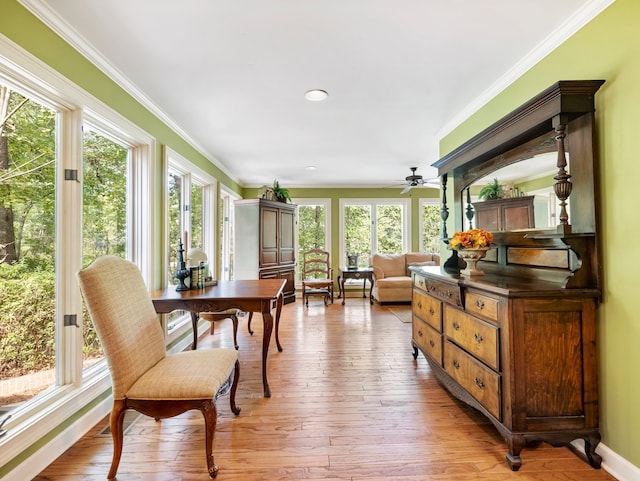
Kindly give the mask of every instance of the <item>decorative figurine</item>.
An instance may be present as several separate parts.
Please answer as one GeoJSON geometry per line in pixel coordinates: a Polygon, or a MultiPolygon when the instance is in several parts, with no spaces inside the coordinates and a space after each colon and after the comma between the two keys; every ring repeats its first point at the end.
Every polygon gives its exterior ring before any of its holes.
{"type": "Polygon", "coordinates": [[[176,291],[182,291],[189,290],[189,287],[184,282],[190,275],[189,269],[187,269],[186,264],[184,260],[184,250],[182,242],[180,242],[178,252],[178,267],[174,275],[178,279],[179,283],[177,287],[176,286],[176,291]]]}

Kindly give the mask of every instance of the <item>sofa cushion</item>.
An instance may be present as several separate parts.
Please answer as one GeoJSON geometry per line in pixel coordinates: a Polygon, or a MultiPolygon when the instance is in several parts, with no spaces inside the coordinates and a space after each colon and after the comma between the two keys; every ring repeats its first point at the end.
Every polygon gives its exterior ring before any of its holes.
{"type": "MultiPolygon", "coordinates": [[[[371,264],[382,271],[384,278],[389,277],[406,276],[405,254],[373,254],[371,264]]],[[[376,273],[377,277],[381,277],[377,271],[376,273]]]]}
{"type": "Polygon", "coordinates": [[[381,290],[393,288],[397,288],[412,289],[412,280],[410,277],[402,276],[395,276],[393,277],[386,277],[382,279],[377,279],[376,283],[378,290],[381,290]]]}

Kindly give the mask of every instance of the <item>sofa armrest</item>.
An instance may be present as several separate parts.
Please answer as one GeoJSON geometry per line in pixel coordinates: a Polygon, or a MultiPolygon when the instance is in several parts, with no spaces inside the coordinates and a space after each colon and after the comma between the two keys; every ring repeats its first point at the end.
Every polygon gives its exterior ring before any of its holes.
{"type": "Polygon", "coordinates": [[[373,273],[374,283],[376,279],[382,279],[385,277],[384,272],[382,268],[378,266],[371,266],[372,270],[373,268],[373,273]]]}

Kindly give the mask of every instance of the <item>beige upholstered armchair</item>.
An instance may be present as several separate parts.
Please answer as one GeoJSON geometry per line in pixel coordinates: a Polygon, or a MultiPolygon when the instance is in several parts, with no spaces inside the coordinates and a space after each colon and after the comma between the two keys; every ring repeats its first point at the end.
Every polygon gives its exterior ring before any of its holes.
{"type": "Polygon", "coordinates": [[[230,409],[237,415],[240,411],[235,402],[239,371],[238,355],[234,349],[209,349],[186,351],[171,355],[166,355],[164,336],[148,291],[138,268],[130,262],[115,256],[103,256],[78,273],[81,291],[104,351],[112,379],[114,402],[110,417],[110,424],[114,446],[114,451],[108,479],[115,478],[123,447],[123,423],[125,411],[131,409],[156,419],[172,417],[195,408],[203,413],[206,427],[205,444],[207,465],[210,477],[215,477],[218,470],[212,454],[212,445],[217,419],[216,398],[230,391],[230,409]]]}

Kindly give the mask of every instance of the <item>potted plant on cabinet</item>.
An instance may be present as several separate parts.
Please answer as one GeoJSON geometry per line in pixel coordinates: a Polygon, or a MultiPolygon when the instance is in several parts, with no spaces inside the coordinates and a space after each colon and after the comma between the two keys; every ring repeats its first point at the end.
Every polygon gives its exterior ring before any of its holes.
{"type": "Polygon", "coordinates": [[[494,178],[493,182],[483,187],[478,194],[480,199],[485,200],[494,200],[502,198],[504,195],[504,191],[503,186],[499,183],[497,178],[494,178]]]}
{"type": "Polygon", "coordinates": [[[289,190],[280,186],[279,182],[277,179],[273,181],[272,190],[276,200],[286,203],[291,201],[289,190]]]}

